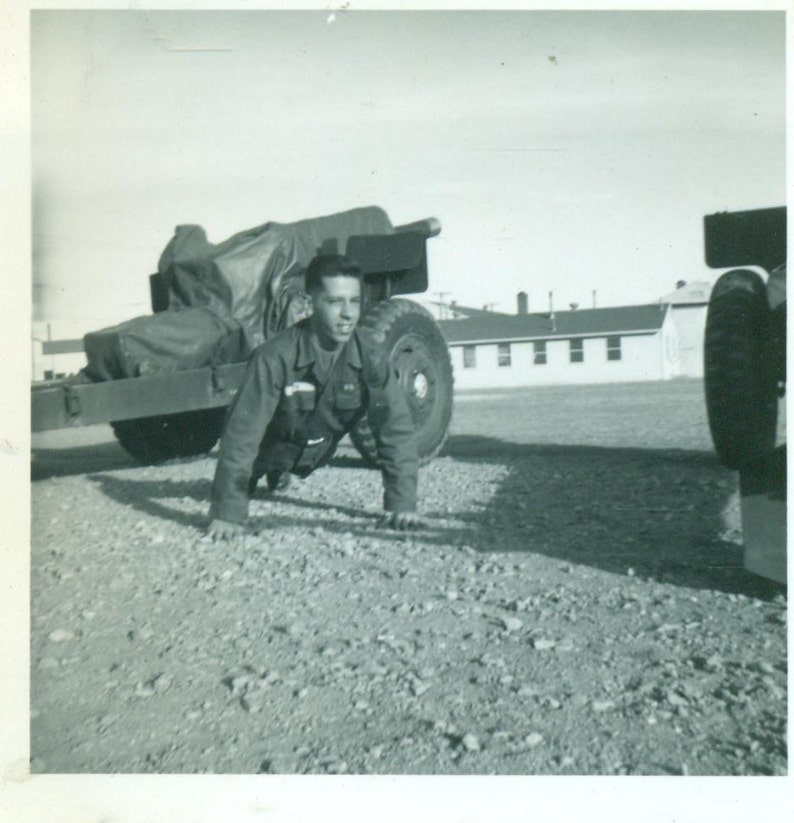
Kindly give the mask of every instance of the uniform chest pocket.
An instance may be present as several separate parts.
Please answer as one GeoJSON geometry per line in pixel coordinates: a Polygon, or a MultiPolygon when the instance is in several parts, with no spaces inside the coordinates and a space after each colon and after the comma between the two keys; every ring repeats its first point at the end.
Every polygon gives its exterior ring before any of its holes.
{"type": "Polygon", "coordinates": [[[293,413],[308,412],[315,410],[316,400],[316,390],[314,385],[310,383],[301,381],[297,381],[285,388],[282,403],[285,409],[293,413]]]}
{"type": "Polygon", "coordinates": [[[334,395],[334,404],[335,408],[341,411],[352,411],[360,409],[362,405],[362,400],[361,387],[356,383],[344,383],[336,388],[334,395]]]}

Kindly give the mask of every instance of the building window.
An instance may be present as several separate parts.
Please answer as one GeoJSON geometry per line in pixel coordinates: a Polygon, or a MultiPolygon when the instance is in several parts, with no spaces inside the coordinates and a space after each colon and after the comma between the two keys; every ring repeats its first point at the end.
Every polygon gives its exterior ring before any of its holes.
{"type": "Polygon", "coordinates": [[[503,367],[507,367],[511,366],[511,349],[509,343],[498,343],[498,366],[503,367]]]}
{"type": "Polygon", "coordinates": [[[476,345],[463,345],[463,367],[467,369],[472,368],[470,369],[476,368],[476,345]]]}
{"type": "Polygon", "coordinates": [[[609,336],[607,339],[607,360],[614,361],[618,361],[622,359],[621,352],[621,336],[609,336]]]}
{"type": "Polygon", "coordinates": [[[547,358],[546,341],[534,341],[533,345],[534,353],[534,365],[543,365],[547,364],[547,358]]]}
{"type": "Polygon", "coordinates": [[[583,339],[572,339],[569,341],[570,347],[570,363],[580,363],[584,361],[583,343],[583,339]]]}

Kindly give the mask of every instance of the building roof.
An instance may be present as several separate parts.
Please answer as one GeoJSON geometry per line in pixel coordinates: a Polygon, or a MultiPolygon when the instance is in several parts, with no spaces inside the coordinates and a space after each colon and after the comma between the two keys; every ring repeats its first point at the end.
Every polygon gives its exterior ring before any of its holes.
{"type": "Polygon", "coordinates": [[[441,307],[442,315],[444,319],[455,320],[467,319],[473,317],[494,316],[509,317],[513,315],[488,309],[463,306],[456,303],[452,303],[435,301],[425,301],[436,308],[441,307]]]}
{"type": "Polygon", "coordinates": [[[548,313],[536,313],[521,315],[506,315],[491,313],[475,318],[439,321],[439,326],[447,342],[451,344],[524,340],[529,339],[546,339],[624,334],[655,333],[661,329],[668,310],[668,304],[657,303],[647,305],[627,306],[555,312],[553,322],[548,313]]]}
{"type": "Polygon", "coordinates": [[[661,297],[660,302],[669,303],[675,306],[688,305],[707,305],[709,301],[712,288],[712,284],[707,281],[694,281],[690,283],[685,283],[674,291],[661,297]]]}

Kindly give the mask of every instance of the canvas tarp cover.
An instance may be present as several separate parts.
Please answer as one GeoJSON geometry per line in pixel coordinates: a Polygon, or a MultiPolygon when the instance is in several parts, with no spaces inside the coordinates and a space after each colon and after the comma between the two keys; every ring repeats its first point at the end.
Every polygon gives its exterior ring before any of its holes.
{"type": "Polygon", "coordinates": [[[309,262],[327,241],[335,241],[338,252],[343,253],[349,237],[357,235],[394,233],[387,214],[379,207],[363,207],[333,215],[284,224],[272,222],[238,233],[218,244],[209,244],[202,226],[180,226],[162,254],[157,268],[169,292],[169,309],[203,306],[219,315],[233,318],[242,325],[251,350],[295,320],[288,316],[287,306],[303,285],[303,273],[309,262]]]}
{"type": "Polygon", "coordinates": [[[227,363],[243,359],[250,354],[240,324],[218,316],[208,309],[198,308],[164,312],[134,318],[118,325],[87,334],[83,339],[88,364],[84,372],[93,380],[103,381],[197,368],[216,363],[227,363]]]}
{"type": "Polygon", "coordinates": [[[201,226],[179,226],[160,257],[158,271],[168,290],[168,310],[135,319],[85,335],[84,342],[88,364],[84,372],[94,380],[109,380],[238,361],[246,358],[264,340],[297,321],[306,310],[303,276],[307,264],[325,244],[333,240],[339,252],[344,252],[349,236],[394,233],[387,214],[379,207],[368,207],[288,224],[270,222],[237,234],[218,244],[209,243],[201,226]]]}

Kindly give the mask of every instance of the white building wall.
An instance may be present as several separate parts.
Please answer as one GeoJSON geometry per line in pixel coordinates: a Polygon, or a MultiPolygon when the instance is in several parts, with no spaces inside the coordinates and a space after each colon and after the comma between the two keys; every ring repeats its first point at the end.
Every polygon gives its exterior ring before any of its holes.
{"type": "Polygon", "coordinates": [[[450,346],[456,389],[505,388],[538,385],[581,384],[644,381],[667,379],[675,375],[676,346],[675,331],[666,321],[661,331],[642,335],[621,335],[621,360],[607,360],[607,337],[585,338],[583,342],[584,361],[571,364],[569,339],[549,340],[546,345],[547,365],[534,365],[534,350],[532,342],[515,342],[511,344],[511,366],[498,367],[497,344],[476,344],[476,368],[463,368],[463,345],[455,344],[450,346]]]}
{"type": "Polygon", "coordinates": [[[671,312],[673,322],[676,328],[679,344],[679,354],[678,375],[692,377],[703,377],[704,372],[703,351],[707,310],[707,305],[681,305],[672,307],[671,312]]]}
{"type": "Polygon", "coordinates": [[[661,332],[662,336],[662,345],[661,349],[662,361],[661,367],[663,379],[670,379],[680,375],[680,345],[678,335],[678,330],[672,316],[672,312],[668,311],[664,320],[661,332]]]}

